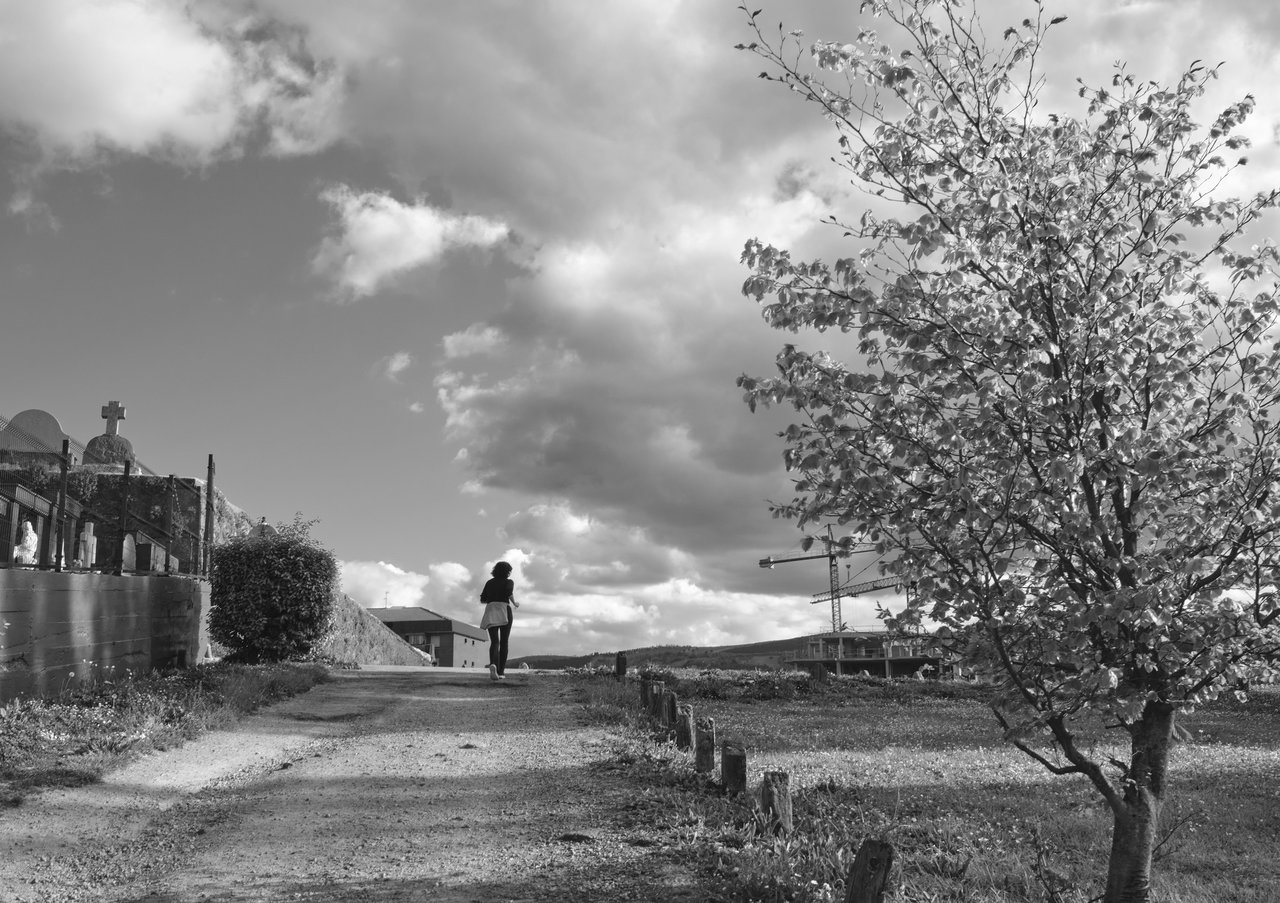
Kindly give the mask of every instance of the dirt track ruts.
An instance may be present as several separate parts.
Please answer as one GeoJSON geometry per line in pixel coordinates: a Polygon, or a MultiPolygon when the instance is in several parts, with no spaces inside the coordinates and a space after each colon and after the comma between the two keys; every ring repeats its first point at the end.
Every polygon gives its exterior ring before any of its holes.
{"type": "Polygon", "coordinates": [[[45,792],[0,815],[0,903],[105,903],[109,901],[432,901],[436,903],[523,901],[666,901],[699,897],[678,857],[643,825],[621,815],[641,792],[619,770],[601,768],[617,745],[608,730],[580,724],[579,709],[562,677],[521,672],[500,683],[489,681],[486,673],[436,669],[380,669],[336,673],[333,681],[174,750],[151,754],[89,787],[45,792]]]}

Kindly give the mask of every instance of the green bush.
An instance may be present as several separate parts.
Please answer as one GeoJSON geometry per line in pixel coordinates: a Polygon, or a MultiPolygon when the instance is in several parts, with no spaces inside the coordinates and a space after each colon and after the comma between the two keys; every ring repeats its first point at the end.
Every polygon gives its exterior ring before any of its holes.
{"type": "Polygon", "coordinates": [[[308,525],[296,521],[292,527],[284,527],[274,535],[239,537],[214,547],[212,559],[209,628],[211,639],[230,650],[230,659],[251,663],[294,660],[306,658],[331,628],[333,596],[337,578],[337,564],[333,553],[317,545],[308,535],[308,525]]]}

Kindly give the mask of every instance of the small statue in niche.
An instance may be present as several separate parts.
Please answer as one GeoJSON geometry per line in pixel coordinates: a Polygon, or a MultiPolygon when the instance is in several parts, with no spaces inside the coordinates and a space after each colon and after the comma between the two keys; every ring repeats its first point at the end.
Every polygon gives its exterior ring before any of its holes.
{"type": "Polygon", "coordinates": [[[21,540],[18,545],[14,547],[13,554],[14,563],[20,565],[36,565],[38,561],[38,551],[39,539],[29,519],[23,523],[21,540]]]}

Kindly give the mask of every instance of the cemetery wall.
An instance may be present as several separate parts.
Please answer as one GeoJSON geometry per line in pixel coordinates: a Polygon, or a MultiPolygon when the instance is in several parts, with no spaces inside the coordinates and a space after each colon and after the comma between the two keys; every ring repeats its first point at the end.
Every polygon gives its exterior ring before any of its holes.
{"type": "Polygon", "coordinates": [[[0,703],[22,695],[52,695],[83,680],[196,663],[200,648],[203,616],[208,607],[209,586],[204,582],[180,576],[118,576],[94,573],[60,573],[22,569],[0,569],[0,703]]]}
{"type": "Polygon", "coordinates": [[[316,650],[319,655],[331,657],[337,661],[367,665],[400,665],[421,666],[426,664],[425,658],[416,650],[362,606],[341,592],[335,592],[333,603],[334,628],[331,634],[316,650]]]}

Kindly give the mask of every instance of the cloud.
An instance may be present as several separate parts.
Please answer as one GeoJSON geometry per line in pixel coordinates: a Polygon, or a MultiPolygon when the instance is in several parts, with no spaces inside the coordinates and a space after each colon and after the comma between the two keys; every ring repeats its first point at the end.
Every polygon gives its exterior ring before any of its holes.
{"type": "Polygon", "coordinates": [[[477,323],[471,325],[465,330],[445,336],[442,340],[444,355],[447,360],[454,360],[467,357],[492,354],[507,345],[507,338],[501,331],[490,325],[477,323]]]}
{"type": "Polygon", "coordinates": [[[352,301],[375,293],[406,273],[436,263],[449,251],[462,248],[491,248],[509,237],[509,229],[504,223],[477,215],[456,215],[419,202],[402,203],[386,194],[377,192],[358,192],[345,185],[334,185],[321,192],[320,198],[331,207],[337,218],[336,233],[324,239],[313,259],[313,269],[332,280],[341,294],[352,301]]]}
{"type": "Polygon", "coordinates": [[[401,373],[414,364],[414,356],[406,351],[399,351],[381,359],[375,367],[375,371],[383,378],[391,382],[399,382],[401,373]]]}
{"type": "Polygon", "coordinates": [[[427,574],[413,572],[383,561],[341,561],[340,566],[340,579],[342,591],[367,608],[403,606],[422,606],[441,612],[441,606],[454,607],[465,587],[474,581],[470,570],[458,563],[448,562],[431,565],[427,574]]]}
{"type": "Polygon", "coordinates": [[[39,3],[11,3],[0,6],[0,127],[19,137],[27,148],[30,179],[47,167],[76,168],[95,165],[118,154],[142,155],[185,165],[201,165],[254,152],[275,156],[310,154],[337,141],[341,131],[340,115],[346,92],[344,73],[330,60],[317,58],[309,49],[305,31],[298,26],[209,4],[176,4],[152,0],[45,0],[39,3]]]}

